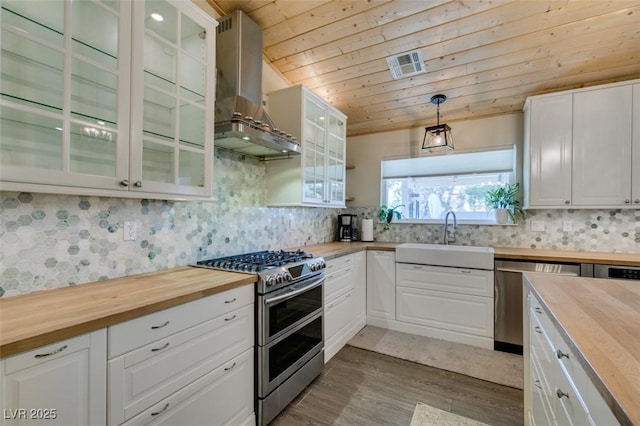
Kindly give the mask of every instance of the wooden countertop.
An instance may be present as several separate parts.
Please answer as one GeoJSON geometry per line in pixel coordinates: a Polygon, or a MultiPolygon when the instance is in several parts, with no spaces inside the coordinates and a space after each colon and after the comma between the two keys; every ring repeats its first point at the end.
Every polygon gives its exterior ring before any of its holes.
{"type": "Polygon", "coordinates": [[[256,282],[256,275],[189,267],[182,267],[173,269],[136,275],[57,289],[43,291],[0,299],[0,357],[4,357],[88,332],[240,286],[256,282]]]}
{"type": "Polygon", "coordinates": [[[525,281],[540,300],[552,319],[571,347],[579,361],[618,419],[624,425],[640,425],[640,340],[640,283],[635,281],[553,276],[546,274],[526,273],[525,281]]]}
{"type": "Polygon", "coordinates": [[[628,253],[595,252],[589,251],[556,250],[548,249],[513,248],[505,247],[495,247],[495,258],[500,259],[534,260],[563,262],[580,263],[592,263],[616,265],[636,266],[640,266],[640,254],[628,253]]]}

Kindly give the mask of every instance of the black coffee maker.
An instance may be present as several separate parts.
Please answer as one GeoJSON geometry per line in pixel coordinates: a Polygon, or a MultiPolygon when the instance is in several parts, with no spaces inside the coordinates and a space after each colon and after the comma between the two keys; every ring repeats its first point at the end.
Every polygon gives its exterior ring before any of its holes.
{"type": "Polygon", "coordinates": [[[343,214],[338,216],[338,235],[337,237],[338,241],[344,242],[357,241],[357,215],[343,214]]]}

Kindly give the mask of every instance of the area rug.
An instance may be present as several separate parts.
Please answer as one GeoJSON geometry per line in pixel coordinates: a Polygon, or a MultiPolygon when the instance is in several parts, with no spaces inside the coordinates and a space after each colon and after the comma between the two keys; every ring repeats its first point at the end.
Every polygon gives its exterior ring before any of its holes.
{"type": "Polygon", "coordinates": [[[464,417],[418,402],[414,411],[410,426],[487,426],[486,424],[464,417]]]}
{"type": "Polygon", "coordinates": [[[366,325],[348,344],[352,346],[415,362],[466,375],[491,382],[516,388],[523,389],[523,356],[485,349],[473,346],[399,332],[366,325]]]}

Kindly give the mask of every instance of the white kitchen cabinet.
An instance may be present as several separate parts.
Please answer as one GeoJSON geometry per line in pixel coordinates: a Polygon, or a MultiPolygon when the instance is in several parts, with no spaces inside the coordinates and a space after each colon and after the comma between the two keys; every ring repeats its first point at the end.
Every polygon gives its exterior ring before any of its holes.
{"type": "Polygon", "coordinates": [[[632,85],[622,85],[608,88],[578,92],[573,94],[573,135],[572,206],[613,206],[631,203],[632,127],[632,85]]]}
{"type": "Polygon", "coordinates": [[[108,362],[109,404],[109,425],[118,425],[128,421],[132,424],[176,422],[185,424],[194,419],[206,418],[215,419],[214,424],[237,424],[241,420],[254,417],[253,402],[254,293],[253,285],[248,285],[109,327],[110,358],[108,362]],[[232,386],[228,391],[219,391],[228,381],[232,386]],[[215,401],[205,402],[215,393],[215,401]]]}
{"type": "Polygon", "coordinates": [[[324,313],[325,324],[324,328],[325,346],[325,363],[329,361],[340,349],[366,325],[365,311],[366,307],[366,287],[365,274],[366,262],[365,251],[354,254],[346,255],[327,261],[326,276],[324,298],[324,313]]]}
{"type": "Polygon", "coordinates": [[[487,348],[493,348],[493,334],[494,324],[493,307],[493,271],[398,263],[396,267],[397,303],[396,320],[414,326],[422,326],[421,334],[437,338],[469,344],[487,348]]]}
{"type": "Polygon", "coordinates": [[[387,327],[390,321],[396,320],[396,274],[395,251],[367,251],[367,324],[383,327],[387,327]]]}
{"type": "Polygon", "coordinates": [[[0,360],[1,374],[0,404],[3,415],[2,422],[5,426],[42,424],[67,426],[106,425],[106,390],[107,386],[106,349],[107,342],[105,328],[93,332],[58,342],[0,360]]]}
{"type": "Polygon", "coordinates": [[[640,205],[640,179],[637,172],[640,155],[640,112],[640,97],[638,93],[638,80],[551,94],[530,97],[525,104],[524,181],[524,208],[546,208],[569,207],[592,208],[633,208],[640,205]]]}
{"type": "Polygon", "coordinates": [[[524,309],[525,339],[525,344],[529,342],[524,361],[527,367],[528,375],[525,379],[525,425],[615,425],[620,424],[614,416],[578,361],[570,346],[565,341],[561,332],[557,329],[546,311],[534,295],[527,291],[526,297],[528,309],[524,309]]]}
{"type": "Polygon", "coordinates": [[[525,208],[539,206],[563,206],[571,204],[572,129],[572,95],[565,94],[538,98],[530,98],[525,105],[525,165],[523,173],[524,183],[525,208]]]}
{"type": "Polygon", "coordinates": [[[269,161],[267,165],[267,204],[273,206],[295,206],[299,205],[329,207],[345,207],[345,164],[346,142],[346,116],[304,86],[299,85],[269,93],[269,114],[278,127],[294,136],[302,143],[302,154],[288,158],[269,161]]]}
{"type": "Polygon", "coordinates": [[[161,199],[211,198],[212,192],[214,78],[215,60],[215,21],[190,2],[141,1],[83,2],[61,1],[31,2],[3,0],[2,16],[2,35],[1,160],[0,179],[7,190],[161,199]],[[152,12],[164,16],[162,23],[150,18],[152,12]]]}

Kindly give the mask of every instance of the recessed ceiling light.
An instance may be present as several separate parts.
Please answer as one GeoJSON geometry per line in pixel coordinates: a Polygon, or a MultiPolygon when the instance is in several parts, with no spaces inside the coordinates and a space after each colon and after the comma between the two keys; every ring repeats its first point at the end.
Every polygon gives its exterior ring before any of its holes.
{"type": "Polygon", "coordinates": [[[161,22],[165,19],[163,17],[161,14],[154,12],[155,13],[151,13],[151,15],[152,19],[157,20],[155,21],[161,22]]]}

